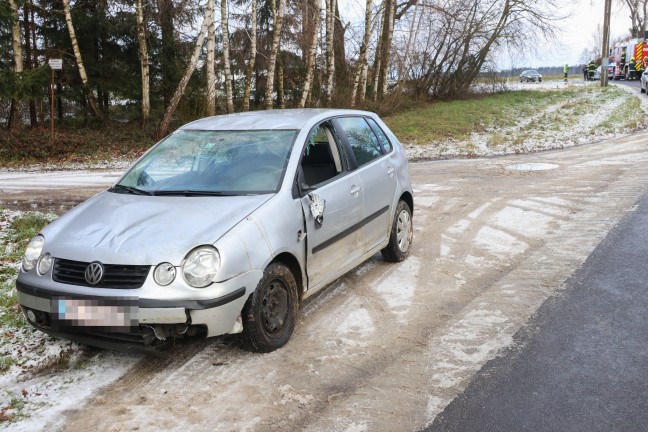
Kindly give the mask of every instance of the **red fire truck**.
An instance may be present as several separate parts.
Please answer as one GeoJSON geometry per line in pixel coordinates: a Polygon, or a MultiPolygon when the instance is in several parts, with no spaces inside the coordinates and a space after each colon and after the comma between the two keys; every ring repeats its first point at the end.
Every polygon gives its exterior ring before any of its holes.
{"type": "Polygon", "coordinates": [[[648,67],[648,42],[641,39],[635,38],[623,42],[617,43],[611,51],[611,55],[609,59],[610,69],[610,78],[615,80],[622,79],[639,79],[644,70],[648,67]],[[630,70],[630,63],[634,57],[635,68],[634,75],[630,70]]]}

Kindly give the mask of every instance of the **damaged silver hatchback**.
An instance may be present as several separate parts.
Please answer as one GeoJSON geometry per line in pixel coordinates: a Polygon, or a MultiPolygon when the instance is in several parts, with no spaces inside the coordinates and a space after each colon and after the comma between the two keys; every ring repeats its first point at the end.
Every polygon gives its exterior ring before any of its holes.
{"type": "Polygon", "coordinates": [[[386,261],[403,261],[411,249],[413,197],[406,156],[396,137],[374,113],[350,110],[276,110],[205,118],[183,126],[149,150],[109,189],[91,198],[47,226],[28,245],[17,282],[19,301],[27,320],[39,330],[88,344],[112,348],[157,347],[174,338],[203,334],[209,336],[239,333],[245,348],[266,353],[285,345],[293,332],[300,302],[380,251],[386,261]]]}

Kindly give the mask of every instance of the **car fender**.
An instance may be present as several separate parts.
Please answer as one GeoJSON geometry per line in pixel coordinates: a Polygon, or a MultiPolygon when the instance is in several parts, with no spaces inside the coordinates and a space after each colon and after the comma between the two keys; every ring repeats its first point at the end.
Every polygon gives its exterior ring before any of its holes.
{"type": "Polygon", "coordinates": [[[259,208],[241,221],[213,245],[218,249],[221,256],[221,265],[217,277],[219,281],[230,279],[248,271],[262,271],[279,255],[285,253],[291,254],[298,261],[303,276],[305,257],[303,214],[300,201],[292,198],[290,194],[282,191],[259,208]]]}

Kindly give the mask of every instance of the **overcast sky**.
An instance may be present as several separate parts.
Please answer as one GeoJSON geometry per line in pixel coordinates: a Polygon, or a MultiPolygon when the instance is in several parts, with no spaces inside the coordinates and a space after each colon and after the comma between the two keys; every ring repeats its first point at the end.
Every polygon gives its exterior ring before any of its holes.
{"type": "MultiPolygon", "coordinates": [[[[572,3],[573,11],[573,16],[559,24],[562,32],[558,39],[558,43],[543,48],[541,43],[536,53],[531,52],[526,58],[506,59],[512,55],[507,54],[503,56],[501,67],[506,68],[511,67],[534,67],[563,65],[567,63],[571,65],[577,65],[581,63],[581,55],[584,49],[594,49],[595,41],[594,35],[597,31],[597,25],[602,29],[604,10],[604,0],[576,0],[572,3]]],[[[630,20],[628,11],[620,6],[618,0],[612,0],[611,29],[610,27],[611,41],[619,37],[624,37],[629,34],[630,20]]],[[[600,54],[601,47],[597,46],[595,51],[600,54]]],[[[564,5],[570,5],[567,0],[564,5]]]]}

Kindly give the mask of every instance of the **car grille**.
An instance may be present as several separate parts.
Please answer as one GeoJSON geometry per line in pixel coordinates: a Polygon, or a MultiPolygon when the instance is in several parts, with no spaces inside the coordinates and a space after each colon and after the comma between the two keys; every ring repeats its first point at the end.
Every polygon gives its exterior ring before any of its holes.
{"type": "MultiPolygon", "coordinates": [[[[119,265],[109,264],[104,264],[104,275],[101,281],[92,287],[102,288],[125,289],[136,289],[141,287],[144,283],[150,270],[150,266],[119,265]]],[[[53,281],[62,283],[76,285],[89,286],[85,279],[85,270],[90,263],[61,259],[55,259],[53,270],[53,281]]]]}

